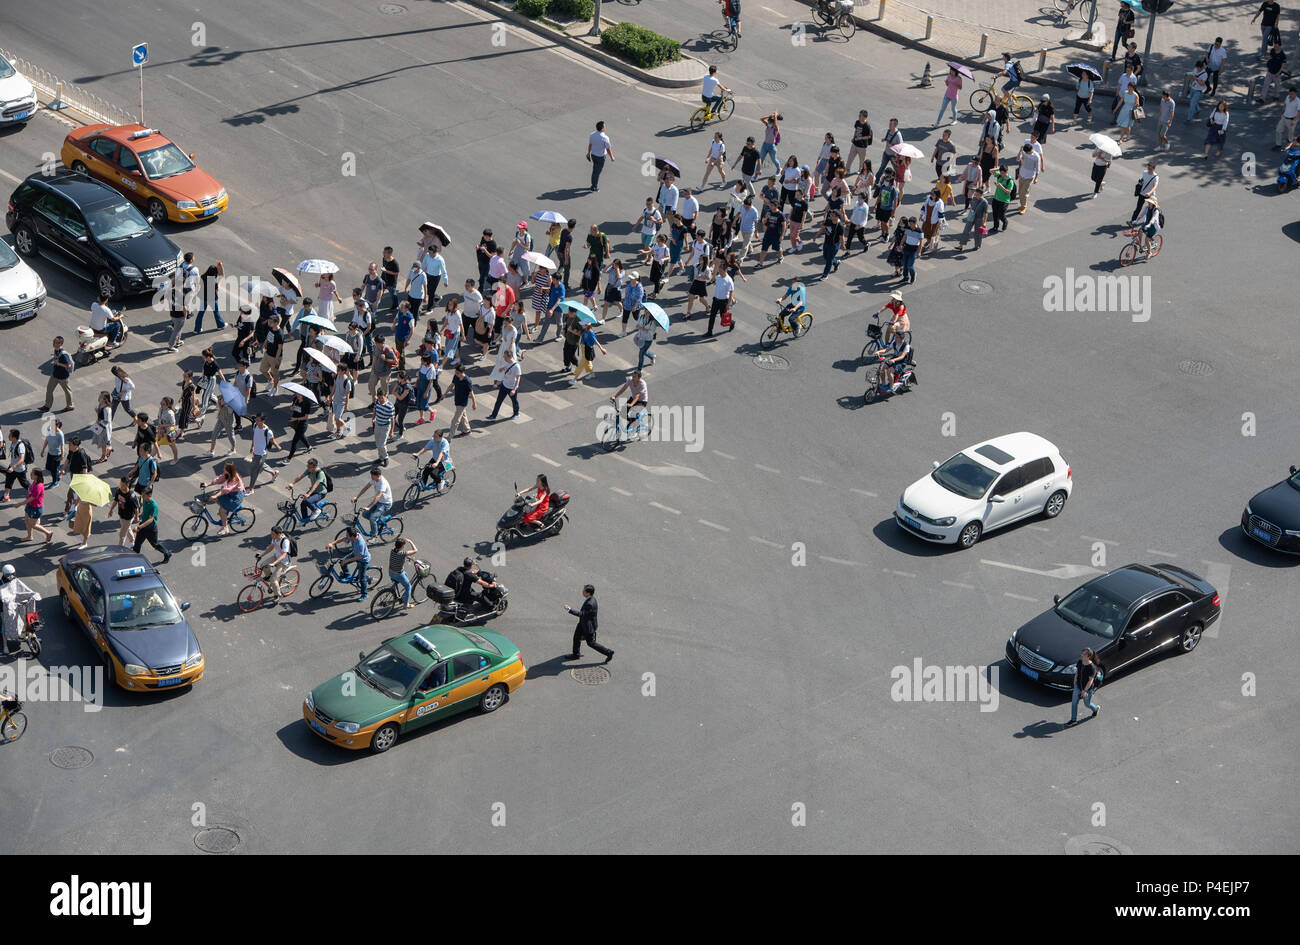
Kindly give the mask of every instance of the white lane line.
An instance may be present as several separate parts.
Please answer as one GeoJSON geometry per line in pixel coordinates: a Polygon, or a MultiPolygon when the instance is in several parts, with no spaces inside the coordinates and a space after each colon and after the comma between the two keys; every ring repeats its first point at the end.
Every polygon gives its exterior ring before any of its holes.
{"type": "Polygon", "coordinates": [[[566,471],[571,475],[588,482],[596,482],[595,478],[572,469],[566,471]]]}
{"type": "Polygon", "coordinates": [[[558,395],[545,390],[535,389],[528,392],[530,397],[543,404],[556,410],[564,410],[574,405],[571,402],[558,395]]]}
{"type": "Polygon", "coordinates": [[[776,474],[780,474],[780,470],[760,464],[755,463],[754,466],[757,469],[768,472],[776,474]]]}
{"type": "Polygon", "coordinates": [[[531,457],[541,461],[555,468],[559,468],[563,465],[537,453],[533,453],[531,457]]]}
{"type": "Polygon", "coordinates": [[[749,536],[750,540],[755,542],[775,548],[783,548],[783,546],[779,544],[762,538],[757,536],[749,536]]]}
{"type": "Polygon", "coordinates": [[[1032,525],[1027,526],[1032,529],[1047,532],[1053,531],[1046,526],[1032,525]]]}
{"type": "Polygon", "coordinates": [[[1177,554],[1170,552],[1153,549],[1146,549],[1146,553],[1157,557],[1170,558],[1176,558],[1177,554]]]}
{"type": "MultiPolygon", "coordinates": [[[[729,460],[734,460],[737,458],[734,456],[715,449],[711,450],[711,452],[716,455],[729,460]]],[[[19,182],[17,178],[13,178],[14,182],[19,182]]]]}
{"type": "Polygon", "coordinates": [[[798,480],[812,484],[824,484],[823,480],[805,476],[800,476],[798,480]]]}
{"type": "Polygon", "coordinates": [[[903,571],[889,569],[882,569],[884,573],[899,576],[909,577],[913,578],[917,576],[917,574],[903,571]]]}
{"type": "Polygon", "coordinates": [[[167,74],[169,78],[193,92],[200,95],[221,106],[226,108],[226,103],[221,100],[179,78],[179,77],[173,74],[167,74]]]}
{"type": "Polygon", "coordinates": [[[1117,542],[1098,538],[1092,536],[1080,535],[1081,538],[1087,541],[1100,542],[1104,544],[1112,544],[1116,545],[1120,543],[1117,542]]]}
{"type": "Polygon", "coordinates": [[[1102,573],[1098,570],[1087,566],[1066,563],[1060,564],[1053,570],[1041,570],[1018,565],[985,559],[981,559],[979,563],[1036,575],[1064,579],[1072,579],[1084,576],[1089,576],[1102,573]]]}
{"type": "Polygon", "coordinates": [[[618,487],[610,487],[611,491],[626,497],[631,497],[633,493],[625,490],[618,487]]]}
{"type": "Polygon", "coordinates": [[[730,530],[728,527],[721,525],[702,519],[697,519],[698,524],[724,532],[729,532],[730,530]]]}
{"type": "Polygon", "coordinates": [[[21,184],[23,180],[2,169],[0,169],[0,176],[2,176],[6,179],[16,184],[21,184]]]}
{"type": "Polygon", "coordinates": [[[680,510],[672,508],[657,502],[650,502],[649,505],[653,507],[675,515],[679,515],[681,514],[680,510]]]}
{"type": "Polygon", "coordinates": [[[852,487],[851,491],[858,494],[868,497],[873,498],[878,498],[878,494],[870,491],[853,488],[852,487]]]}
{"type": "Polygon", "coordinates": [[[512,441],[509,445],[513,448],[519,448],[519,444],[512,441]]]}
{"type": "Polygon", "coordinates": [[[963,589],[976,589],[973,585],[966,584],[964,583],[944,580],[940,582],[945,586],[955,587],[963,589]]]}
{"type": "Polygon", "coordinates": [[[829,563],[837,564],[855,567],[863,567],[867,566],[862,563],[850,560],[842,559],[826,556],[818,555],[819,560],[825,561],[829,563]]]}
{"type": "Polygon", "coordinates": [[[1005,591],[1003,596],[1018,600],[1029,602],[1037,602],[1037,599],[1031,597],[1015,594],[1005,591]]]}

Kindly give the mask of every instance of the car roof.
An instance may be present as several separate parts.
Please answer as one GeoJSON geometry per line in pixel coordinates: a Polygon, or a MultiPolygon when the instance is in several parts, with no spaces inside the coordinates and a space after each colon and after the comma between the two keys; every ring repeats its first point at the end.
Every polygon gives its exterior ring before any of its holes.
{"type": "Polygon", "coordinates": [[[422,665],[431,665],[439,659],[446,659],[468,651],[479,652],[478,648],[456,629],[443,625],[430,625],[385,641],[391,648],[406,657],[422,665]],[[416,646],[414,640],[417,635],[421,636],[431,644],[438,654],[437,658],[416,646]]]}
{"type": "Polygon", "coordinates": [[[1114,570],[1097,578],[1092,582],[1095,587],[1099,587],[1115,600],[1130,604],[1158,592],[1173,589],[1179,589],[1177,585],[1156,570],[1140,564],[1130,564],[1114,570]]]}
{"type": "Polygon", "coordinates": [[[121,546],[109,546],[71,552],[65,558],[65,563],[87,567],[105,588],[108,593],[131,592],[155,587],[160,583],[165,584],[155,568],[141,555],[121,546]],[[116,577],[120,570],[143,568],[142,573],[128,577],[116,577]]]}
{"type": "Polygon", "coordinates": [[[43,189],[56,191],[83,210],[107,204],[123,203],[127,199],[115,190],[83,174],[65,169],[58,169],[54,174],[48,175],[40,173],[31,175],[23,182],[38,185],[43,189]]]}
{"type": "Polygon", "coordinates": [[[173,143],[169,138],[156,130],[137,123],[117,126],[103,125],[87,130],[85,137],[103,137],[121,144],[126,144],[134,149],[146,143],[151,147],[173,143]],[[131,135],[137,132],[146,130],[150,131],[151,135],[132,140],[131,135]]]}
{"type": "Polygon", "coordinates": [[[1000,471],[1034,459],[1056,455],[1059,451],[1051,442],[1036,434],[1022,431],[997,437],[977,444],[963,451],[969,456],[974,455],[981,462],[1000,471]],[[999,452],[1009,458],[1001,458],[999,452]]]}

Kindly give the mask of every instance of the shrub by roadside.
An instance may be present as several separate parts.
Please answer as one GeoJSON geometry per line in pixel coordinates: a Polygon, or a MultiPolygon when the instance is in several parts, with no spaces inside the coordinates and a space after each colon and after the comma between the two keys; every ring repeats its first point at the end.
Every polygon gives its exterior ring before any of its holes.
{"type": "Polygon", "coordinates": [[[600,41],[602,48],[642,68],[649,69],[655,68],[665,63],[681,60],[680,43],[633,23],[623,22],[602,31],[600,41]]]}

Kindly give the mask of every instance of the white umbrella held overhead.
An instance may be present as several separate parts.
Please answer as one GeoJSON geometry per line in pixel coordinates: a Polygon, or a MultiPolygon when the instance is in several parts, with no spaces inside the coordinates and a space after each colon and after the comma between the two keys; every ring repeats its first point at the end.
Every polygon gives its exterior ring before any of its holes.
{"type": "Polygon", "coordinates": [[[335,373],[337,370],[337,364],[321,351],[314,348],[307,348],[304,352],[306,356],[310,358],[322,367],[322,369],[330,373],[335,373]]]}
{"type": "Polygon", "coordinates": [[[248,295],[255,298],[263,297],[272,298],[280,294],[280,290],[278,286],[268,281],[260,279],[249,279],[244,282],[241,287],[244,292],[248,295]]]}
{"type": "Polygon", "coordinates": [[[324,331],[337,332],[338,330],[334,323],[330,320],[323,317],[318,314],[314,313],[302,316],[298,320],[297,325],[306,325],[318,327],[324,331]]]}
{"type": "Polygon", "coordinates": [[[535,265],[549,270],[553,270],[557,268],[557,264],[549,257],[543,254],[533,251],[529,251],[521,254],[521,259],[535,265]]]}
{"type": "Polygon", "coordinates": [[[231,382],[221,381],[218,386],[218,390],[225,404],[229,406],[237,415],[242,417],[246,416],[247,404],[243,395],[231,382]]]}
{"type": "Polygon", "coordinates": [[[325,348],[331,348],[345,354],[354,352],[350,343],[336,335],[331,335],[319,338],[319,343],[325,348]]]}
{"type": "Polygon", "coordinates": [[[1109,136],[1100,132],[1090,135],[1089,140],[1096,148],[1111,157],[1118,157],[1122,155],[1122,148],[1119,143],[1109,136]]]}
{"type": "Polygon", "coordinates": [[[645,309],[664,330],[668,332],[670,328],[669,316],[661,306],[652,301],[643,301],[641,307],[645,309]]]}
{"type": "Polygon", "coordinates": [[[327,273],[331,274],[339,271],[339,267],[331,261],[320,259],[308,259],[299,263],[296,268],[298,272],[306,273],[323,274],[327,273]]]}
{"type": "Polygon", "coordinates": [[[430,221],[426,221],[420,225],[419,230],[423,233],[430,234],[436,237],[444,248],[450,245],[451,241],[448,232],[440,226],[430,221]]]}
{"type": "Polygon", "coordinates": [[[889,151],[903,157],[909,157],[913,159],[919,159],[924,156],[922,151],[910,144],[903,143],[890,146],[889,151]]]}
{"type": "Polygon", "coordinates": [[[547,223],[558,223],[562,224],[567,223],[566,217],[557,211],[549,210],[543,210],[535,213],[530,216],[531,219],[547,223]]]}
{"type": "Polygon", "coordinates": [[[313,403],[319,403],[315,394],[305,386],[291,381],[281,381],[278,386],[278,392],[283,393],[290,393],[300,395],[313,403]]]}

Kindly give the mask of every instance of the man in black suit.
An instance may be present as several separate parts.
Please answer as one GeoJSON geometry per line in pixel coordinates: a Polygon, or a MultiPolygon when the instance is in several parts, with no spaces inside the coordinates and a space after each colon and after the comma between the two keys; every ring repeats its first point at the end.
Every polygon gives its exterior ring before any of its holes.
{"type": "Polygon", "coordinates": [[[572,650],[567,659],[580,659],[580,647],[584,639],[593,650],[606,656],[605,663],[609,663],[614,655],[614,651],[597,643],[597,614],[598,606],[595,597],[595,587],[588,583],[582,590],[584,600],[579,611],[565,605],[566,612],[578,616],[579,620],[574,632],[572,650]]]}

